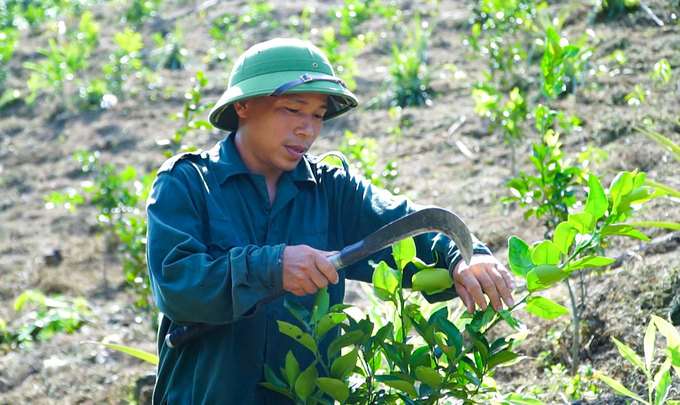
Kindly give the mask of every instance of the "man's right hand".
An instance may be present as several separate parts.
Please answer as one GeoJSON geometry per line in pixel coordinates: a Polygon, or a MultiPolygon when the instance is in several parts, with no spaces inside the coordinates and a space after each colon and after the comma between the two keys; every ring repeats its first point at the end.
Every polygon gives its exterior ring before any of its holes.
{"type": "Polygon", "coordinates": [[[296,246],[285,246],[283,256],[283,269],[282,273],[283,281],[283,289],[299,296],[316,293],[319,289],[327,286],[329,282],[335,284],[340,280],[337,271],[327,258],[338,252],[329,252],[318,250],[306,245],[298,245],[296,246]]]}

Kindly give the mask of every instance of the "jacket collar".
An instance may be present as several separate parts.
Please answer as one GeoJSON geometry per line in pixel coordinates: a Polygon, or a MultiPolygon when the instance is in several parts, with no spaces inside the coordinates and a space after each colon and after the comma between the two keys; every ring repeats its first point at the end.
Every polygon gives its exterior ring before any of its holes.
{"type": "MultiPolygon", "coordinates": [[[[214,174],[219,184],[223,184],[230,176],[241,174],[252,174],[245,165],[241,157],[236,148],[234,141],[235,135],[231,132],[228,136],[217,144],[208,152],[214,174]]],[[[308,158],[305,154],[305,156],[294,169],[288,172],[282,174],[289,177],[294,182],[301,182],[310,181],[316,183],[316,179],[308,158]]]]}

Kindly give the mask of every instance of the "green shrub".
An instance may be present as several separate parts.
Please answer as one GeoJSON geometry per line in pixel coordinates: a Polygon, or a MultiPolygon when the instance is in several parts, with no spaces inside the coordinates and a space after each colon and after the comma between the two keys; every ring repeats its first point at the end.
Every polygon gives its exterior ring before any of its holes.
{"type": "Polygon", "coordinates": [[[30,349],[35,342],[48,340],[58,333],[72,333],[91,320],[92,313],[86,300],[82,297],[70,299],[61,295],[46,296],[43,292],[35,290],[26,290],[16,298],[13,309],[19,313],[29,308],[29,312],[22,317],[13,322],[10,328],[4,321],[0,322],[0,329],[2,333],[0,337],[0,344],[5,345],[10,348],[30,349]]]}
{"type": "Polygon", "coordinates": [[[158,47],[151,52],[154,69],[162,69],[179,70],[184,69],[185,61],[188,51],[182,46],[183,32],[178,26],[173,31],[168,33],[164,36],[157,32],[153,34],[152,38],[158,47]]]}
{"type": "Polygon", "coordinates": [[[392,43],[391,54],[391,60],[388,66],[389,75],[384,82],[379,95],[368,103],[369,107],[377,106],[384,103],[389,107],[397,106],[402,107],[431,105],[431,98],[433,92],[429,85],[432,79],[431,71],[428,65],[428,52],[429,48],[428,41],[432,30],[426,22],[421,22],[420,17],[417,12],[413,19],[414,29],[403,27],[403,33],[405,37],[392,43]]]}

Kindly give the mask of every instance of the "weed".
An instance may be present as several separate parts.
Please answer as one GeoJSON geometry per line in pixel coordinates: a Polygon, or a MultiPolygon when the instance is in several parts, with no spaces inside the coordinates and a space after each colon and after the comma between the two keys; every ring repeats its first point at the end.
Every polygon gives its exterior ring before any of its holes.
{"type": "Polygon", "coordinates": [[[214,20],[209,32],[214,41],[214,46],[209,49],[207,53],[207,60],[210,61],[220,62],[228,59],[228,57],[235,58],[235,55],[243,53],[244,49],[244,42],[248,39],[249,35],[246,28],[259,26],[260,28],[269,30],[277,28],[279,24],[272,16],[274,9],[273,3],[268,2],[260,3],[252,2],[245,5],[249,11],[239,16],[229,13],[224,14],[214,20]]]}
{"type": "Polygon", "coordinates": [[[388,69],[389,75],[384,82],[379,95],[368,103],[368,107],[375,107],[384,102],[390,107],[397,106],[402,107],[431,105],[432,90],[429,85],[432,78],[428,64],[428,40],[432,31],[427,22],[421,22],[419,14],[417,12],[413,20],[414,30],[404,27],[403,32],[405,38],[392,44],[391,60],[388,69]]]}
{"type": "Polygon", "coordinates": [[[0,3],[0,29],[11,27],[15,27],[21,30],[30,28],[34,31],[45,22],[68,15],[79,15],[90,7],[91,2],[87,0],[74,1],[64,0],[34,0],[30,1],[20,0],[6,0],[0,3]]]}
{"type": "MultiPolygon", "coordinates": [[[[157,310],[153,304],[146,259],[146,238],[147,226],[146,219],[138,213],[132,213],[123,217],[120,221],[116,222],[114,231],[121,242],[119,250],[120,256],[123,263],[123,270],[129,289],[137,294],[137,299],[135,306],[141,310],[146,314],[155,314],[157,310]]],[[[145,176],[146,180],[139,184],[143,186],[147,193],[150,188],[150,182],[156,176],[145,176]]]]}
{"type": "Polygon", "coordinates": [[[184,138],[187,133],[192,130],[209,130],[214,127],[207,121],[203,120],[195,120],[196,116],[205,110],[213,106],[215,102],[201,103],[202,93],[203,89],[208,82],[208,78],[204,76],[203,71],[198,71],[196,77],[191,79],[193,86],[184,96],[186,99],[184,109],[181,113],[171,114],[170,119],[182,119],[184,125],[176,131],[170,139],[164,139],[157,141],[158,145],[169,148],[169,149],[163,152],[166,157],[170,157],[180,152],[192,151],[196,148],[184,144],[184,138]]]}
{"type": "Polygon", "coordinates": [[[322,32],[321,38],[323,42],[318,46],[328,58],[330,63],[335,70],[337,74],[346,84],[350,90],[356,89],[356,82],[353,78],[360,73],[356,64],[355,55],[366,45],[367,37],[362,35],[352,39],[341,49],[341,43],[337,40],[334,27],[326,27],[322,32]]]}
{"type": "Polygon", "coordinates": [[[35,100],[39,91],[48,88],[52,88],[62,101],[62,105],[68,110],[70,106],[70,98],[66,93],[64,86],[67,82],[76,81],[76,75],[87,69],[89,57],[98,40],[99,24],[94,22],[94,16],[89,12],[85,12],[81,18],[78,31],[69,35],[71,40],[64,38],[58,42],[52,38],[48,39],[50,50],[41,48],[37,52],[48,58],[37,62],[25,62],[24,67],[33,71],[26,84],[32,92],[26,99],[26,104],[32,104],[35,100]]]}
{"type": "Polygon", "coordinates": [[[18,40],[19,36],[18,30],[13,28],[0,29],[0,90],[4,90],[4,83],[6,79],[8,62],[12,59],[16,42],[18,40]]]}
{"type": "Polygon", "coordinates": [[[527,32],[531,32],[534,25],[533,21],[537,18],[537,7],[533,0],[517,0],[507,1],[485,0],[478,1],[466,0],[466,5],[471,11],[471,16],[468,21],[470,28],[470,34],[464,37],[463,44],[469,47],[472,52],[484,58],[488,58],[490,81],[504,87],[515,87],[518,82],[518,78],[526,72],[520,63],[528,58],[524,45],[527,32]]]}
{"type": "MultiPolygon", "coordinates": [[[[78,205],[84,204],[87,198],[91,204],[95,206],[100,233],[104,235],[106,247],[115,246],[120,242],[116,233],[116,224],[124,219],[127,214],[137,212],[136,206],[142,195],[143,189],[137,185],[137,173],[131,165],[119,170],[112,164],[102,165],[99,160],[100,155],[98,151],[92,153],[82,151],[75,154],[74,158],[81,166],[81,171],[94,177],[91,181],[83,181],[78,189],[72,188],[64,192],[53,192],[45,198],[48,209],[61,205],[73,213],[78,205]]],[[[104,286],[108,294],[108,281],[105,263],[105,257],[103,257],[102,270],[104,286]]]]}
{"type": "Polygon", "coordinates": [[[93,315],[85,298],[81,297],[70,299],[60,295],[46,296],[43,292],[35,290],[26,290],[17,297],[14,303],[15,311],[20,312],[27,307],[31,307],[31,311],[12,323],[15,327],[9,328],[4,321],[0,322],[0,329],[2,333],[0,337],[0,343],[11,348],[15,347],[29,349],[37,341],[45,341],[59,333],[72,333],[88,322],[93,315]]]}
{"type": "Polygon", "coordinates": [[[88,84],[79,88],[79,99],[78,108],[82,110],[97,110],[103,108],[109,108],[115,103],[110,100],[106,100],[105,96],[108,94],[107,84],[105,80],[101,78],[96,78],[86,83],[88,84]]]}
{"type": "Polygon", "coordinates": [[[593,10],[594,18],[601,18],[608,21],[618,17],[626,12],[630,11],[637,7],[639,0],[596,0],[593,10]]]}
{"type": "Polygon", "coordinates": [[[511,173],[515,176],[516,158],[516,148],[526,137],[525,133],[521,125],[525,121],[530,117],[524,95],[517,87],[513,88],[509,95],[509,99],[503,106],[501,103],[501,94],[496,88],[480,83],[478,83],[476,88],[472,92],[472,97],[476,103],[475,111],[481,116],[488,118],[492,122],[490,129],[492,130],[501,127],[504,143],[511,147],[511,173]]]}
{"type": "Polygon", "coordinates": [[[372,18],[374,15],[383,13],[386,9],[382,5],[380,0],[344,0],[344,5],[333,7],[329,10],[328,15],[332,20],[339,20],[339,34],[345,38],[352,38],[356,37],[355,29],[359,24],[372,18]]]}
{"type": "Polygon", "coordinates": [[[173,31],[168,33],[164,36],[158,32],[154,33],[152,37],[158,47],[151,52],[151,56],[154,61],[153,65],[156,69],[160,68],[174,70],[184,69],[185,60],[188,52],[182,45],[183,31],[177,26],[173,31]]]}
{"type": "Polygon", "coordinates": [[[618,349],[621,356],[629,361],[640,371],[644,374],[647,380],[648,391],[646,400],[631,391],[618,381],[601,373],[594,375],[603,381],[619,394],[633,399],[645,405],[677,404],[679,401],[667,399],[672,383],[670,371],[672,366],[679,375],[680,373],[680,335],[674,326],[659,317],[652,315],[644,337],[644,360],[637,355],[635,351],[615,338],[611,337],[618,349]],[[666,338],[667,344],[664,352],[666,359],[659,368],[653,363],[657,329],[666,338]]]}
{"type": "Polygon", "coordinates": [[[629,106],[633,107],[637,107],[641,105],[645,100],[646,96],[650,94],[650,91],[639,84],[636,84],[635,89],[631,92],[625,95],[624,100],[629,106]]]}
{"type": "Polygon", "coordinates": [[[270,2],[250,2],[245,6],[249,11],[239,17],[238,22],[245,26],[259,26],[264,29],[270,29],[277,28],[279,25],[278,21],[274,20],[272,16],[275,6],[270,2]]]}
{"type": "Polygon", "coordinates": [[[290,16],[288,23],[288,28],[291,34],[295,37],[297,37],[303,40],[307,40],[309,37],[312,24],[311,15],[316,13],[316,9],[310,5],[304,7],[299,16],[290,16]]]}
{"type": "Polygon", "coordinates": [[[376,186],[390,189],[394,194],[398,194],[400,190],[396,187],[393,187],[393,183],[398,174],[396,160],[388,161],[381,171],[378,167],[378,146],[375,140],[371,138],[358,138],[348,129],[345,133],[345,139],[339,149],[348,159],[350,163],[350,170],[354,173],[360,174],[376,186]]]}
{"type": "Polygon", "coordinates": [[[132,0],[132,4],[130,6],[125,12],[124,16],[121,19],[121,23],[128,24],[135,28],[139,27],[144,23],[156,17],[158,8],[161,4],[163,0],[132,0]]]}
{"type": "Polygon", "coordinates": [[[142,61],[140,57],[140,53],[144,47],[141,34],[126,27],[122,32],[117,32],[112,40],[119,48],[109,55],[109,63],[103,66],[102,70],[106,84],[107,91],[113,94],[120,100],[125,99],[129,89],[126,85],[131,77],[142,69],[142,61]]]}
{"type": "Polygon", "coordinates": [[[655,64],[652,72],[649,77],[655,82],[658,87],[662,87],[670,82],[672,73],[672,69],[670,64],[664,57],[657,62],[655,64]]]}

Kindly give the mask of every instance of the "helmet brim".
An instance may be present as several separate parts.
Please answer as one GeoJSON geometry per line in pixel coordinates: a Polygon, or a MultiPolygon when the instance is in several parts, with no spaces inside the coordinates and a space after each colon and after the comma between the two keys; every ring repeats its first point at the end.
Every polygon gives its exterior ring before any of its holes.
{"type": "MultiPolygon", "coordinates": [[[[244,80],[237,84],[230,86],[220,98],[211,111],[209,117],[209,121],[215,127],[227,131],[236,131],[238,127],[238,116],[233,106],[235,102],[251,98],[270,95],[275,88],[284,83],[296,80],[309,72],[297,71],[280,71],[261,75],[244,80]]],[[[338,116],[357,106],[358,102],[356,96],[348,89],[342,85],[333,81],[315,80],[300,84],[285,91],[285,93],[313,93],[329,95],[328,109],[323,118],[325,121],[338,116]]]]}

